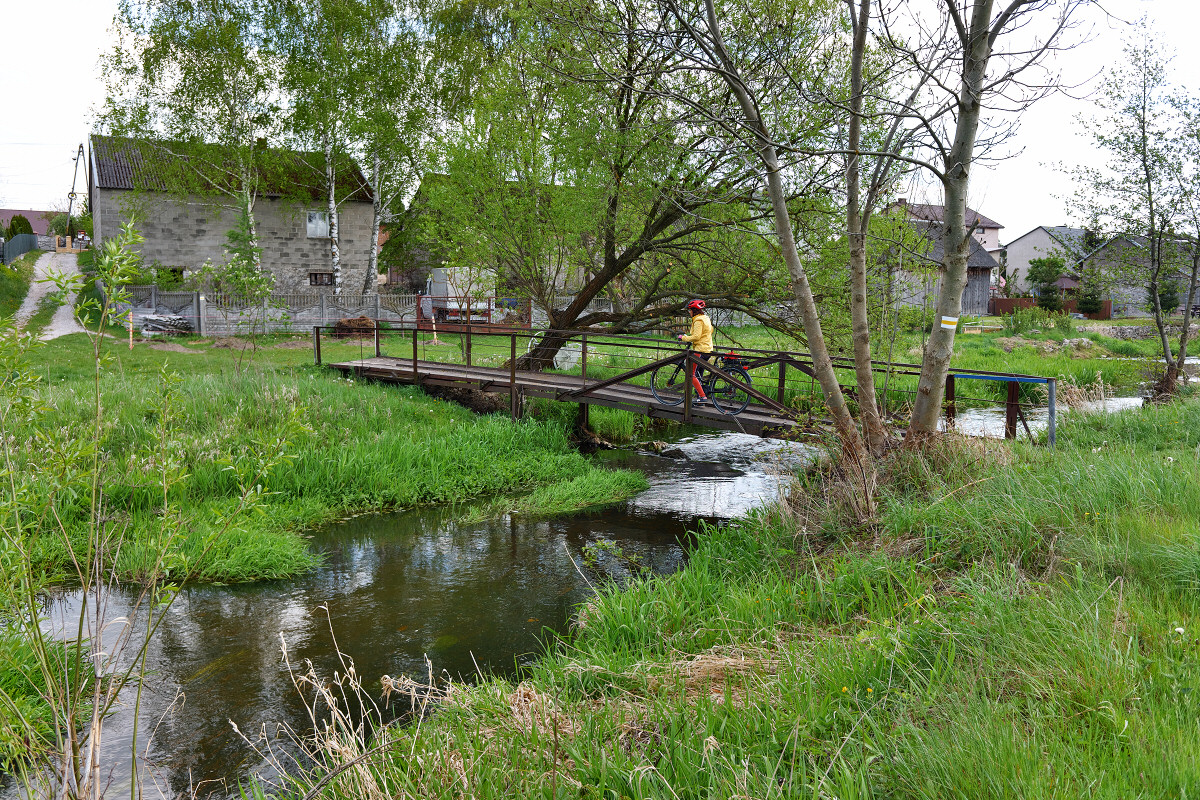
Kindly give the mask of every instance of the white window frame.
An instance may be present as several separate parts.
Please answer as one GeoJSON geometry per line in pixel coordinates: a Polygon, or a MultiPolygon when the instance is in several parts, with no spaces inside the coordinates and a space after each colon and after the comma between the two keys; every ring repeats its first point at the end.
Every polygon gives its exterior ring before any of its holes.
{"type": "Polygon", "coordinates": [[[329,238],[329,217],[327,211],[308,210],[306,216],[306,228],[307,238],[329,238]]]}

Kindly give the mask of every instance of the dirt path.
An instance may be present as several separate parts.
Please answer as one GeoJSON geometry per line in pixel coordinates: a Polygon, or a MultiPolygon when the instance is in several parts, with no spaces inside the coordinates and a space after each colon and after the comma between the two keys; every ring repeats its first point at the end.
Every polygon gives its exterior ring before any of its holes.
{"type": "MultiPolygon", "coordinates": [[[[55,291],[54,283],[38,283],[51,274],[75,275],[79,273],[76,254],[61,253],[46,253],[39,257],[35,264],[33,277],[29,292],[16,315],[17,324],[23,327],[34,313],[45,296],[55,291]]],[[[48,340],[72,333],[84,331],[74,318],[74,296],[58,307],[49,323],[43,330],[40,339],[48,340]]]]}

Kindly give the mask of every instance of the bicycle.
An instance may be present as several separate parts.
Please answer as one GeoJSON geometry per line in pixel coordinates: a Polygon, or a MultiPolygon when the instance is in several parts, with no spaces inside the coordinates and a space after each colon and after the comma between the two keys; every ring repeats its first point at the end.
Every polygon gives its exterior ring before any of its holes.
{"type": "MultiPolygon", "coordinates": [[[[745,409],[752,398],[744,387],[716,373],[698,366],[699,378],[705,394],[710,399],[717,410],[729,415],[736,415],[745,409]]],[[[667,406],[675,406],[683,403],[685,386],[688,379],[687,359],[682,357],[660,366],[651,373],[650,388],[653,395],[660,404],[667,406]]],[[[753,383],[748,371],[743,367],[737,354],[716,355],[716,366],[736,381],[749,385],[753,383]]]]}

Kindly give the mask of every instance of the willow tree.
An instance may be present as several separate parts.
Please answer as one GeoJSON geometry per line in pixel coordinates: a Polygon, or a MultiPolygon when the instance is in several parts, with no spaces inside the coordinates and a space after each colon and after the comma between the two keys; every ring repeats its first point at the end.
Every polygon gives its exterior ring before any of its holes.
{"type": "MultiPolygon", "coordinates": [[[[442,8],[432,24],[440,47],[460,53],[468,65],[444,70],[447,78],[439,94],[450,121],[443,139],[441,169],[462,188],[460,215],[479,215],[467,232],[481,230],[499,256],[506,283],[543,302],[552,328],[567,329],[603,324],[634,331],[641,322],[679,312],[687,291],[698,292],[697,285],[683,286],[680,276],[699,267],[703,253],[715,279],[737,275],[735,268],[718,269],[721,258],[755,249],[748,240],[761,238],[760,222],[770,216],[770,208],[744,185],[745,155],[708,131],[679,129],[677,105],[657,95],[673,80],[674,56],[636,38],[610,49],[607,42],[538,9],[516,5],[491,8],[481,19],[478,7],[453,4],[442,8]],[[635,313],[596,311],[593,300],[619,297],[635,313]],[[461,49],[450,45],[456,35],[467,40],[461,49]],[[607,80],[607,71],[620,73],[622,80],[607,80]]],[[[728,281],[710,288],[720,304],[735,304],[741,295],[779,284],[777,280],[752,281],[747,274],[740,290],[728,281]]],[[[630,20],[642,12],[642,4],[630,1],[606,5],[601,14],[630,20]]],[[[548,363],[560,342],[549,337],[529,361],[534,365],[548,363]]],[[[746,307],[760,312],[762,303],[746,302],[746,307]]]]}

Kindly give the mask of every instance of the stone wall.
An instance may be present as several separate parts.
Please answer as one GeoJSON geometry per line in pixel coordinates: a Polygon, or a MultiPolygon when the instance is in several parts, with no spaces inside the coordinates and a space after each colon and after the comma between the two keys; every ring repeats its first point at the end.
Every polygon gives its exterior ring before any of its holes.
{"type": "MultiPolygon", "coordinates": [[[[185,202],[158,195],[118,190],[95,189],[93,216],[98,241],[118,235],[123,222],[135,213],[140,221],[138,228],[146,240],[140,249],[147,264],[196,270],[206,261],[218,262],[224,258],[227,232],[234,227],[237,210],[212,204],[212,199],[197,197],[185,202]]],[[[278,199],[260,199],[255,205],[254,213],[264,267],[275,276],[275,291],[282,293],[298,292],[332,294],[333,286],[310,286],[309,273],[330,272],[329,239],[307,237],[306,211],[325,211],[325,206],[317,200],[305,206],[278,199]]],[[[339,212],[342,292],[362,293],[367,273],[373,216],[371,203],[347,201],[339,212]]]]}

